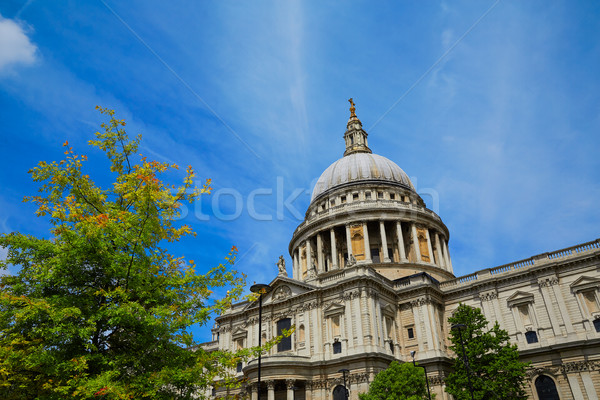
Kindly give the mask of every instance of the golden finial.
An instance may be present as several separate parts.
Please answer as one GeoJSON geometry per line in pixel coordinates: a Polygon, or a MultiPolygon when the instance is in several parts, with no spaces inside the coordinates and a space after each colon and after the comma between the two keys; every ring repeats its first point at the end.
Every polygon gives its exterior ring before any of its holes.
{"type": "Polygon", "coordinates": [[[356,117],[355,110],[356,110],[355,105],[354,101],[353,103],[353,98],[351,98],[348,100],[351,105],[350,109],[351,115],[351,117],[356,117]]]}

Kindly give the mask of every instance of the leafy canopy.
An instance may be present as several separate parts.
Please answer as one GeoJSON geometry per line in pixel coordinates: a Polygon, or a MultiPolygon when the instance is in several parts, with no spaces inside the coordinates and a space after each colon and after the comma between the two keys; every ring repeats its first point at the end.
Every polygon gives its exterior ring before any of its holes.
{"type": "Polygon", "coordinates": [[[488,322],[480,309],[461,304],[449,320],[450,324],[464,324],[465,328],[461,331],[454,329],[450,331],[451,349],[455,353],[454,370],[446,380],[446,391],[454,396],[458,400],[471,400],[468,376],[470,379],[475,400],[491,399],[514,400],[527,398],[524,390],[525,372],[528,364],[520,361],[517,344],[510,344],[508,333],[499,327],[497,321],[491,329],[487,329],[488,322]],[[462,338],[468,363],[468,371],[464,361],[460,337],[462,338]]]}
{"type": "Polygon", "coordinates": [[[231,269],[237,249],[233,248],[225,263],[213,268],[204,275],[198,274],[193,261],[171,255],[165,245],[193,233],[188,225],[175,225],[181,202],[191,202],[211,190],[209,180],[201,189],[193,188],[194,170],[188,166],[180,186],[164,184],[159,177],[170,170],[177,169],[177,165],[149,160],[137,153],[141,138],[130,139],[123,128],[125,121],[115,118],[113,110],[99,109],[109,120],[88,144],[106,153],[114,181],[110,187],[101,188],[83,170],[88,157],[78,154],[65,142],[65,159],[58,162],[41,162],[30,171],[34,181],[40,183],[39,194],[24,199],[37,205],[37,215],[49,219],[51,239],[43,239],[15,232],[1,235],[0,245],[9,251],[0,267],[19,266],[19,274],[0,277],[0,399],[36,398],[43,399],[75,398],[136,399],[191,398],[199,389],[206,388],[219,376],[223,385],[232,383],[227,374],[242,359],[257,349],[244,350],[234,354],[225,352],[207,353],[195,342],[190,327],[205,324],[213,314],[221,312],[240,296],[244,283],[244,276],[231,269]],[[215,287],[229,287],[227,297],[214,301],[210,296],[215,287]]]}
{"type": "MultiPolygon", "coordinates": [[[[394,360],[388,368],[378,373],[369,387],[369,391],[366,393],[359,394],[360,400],[421,400],[427,398],[427,390],[424,369],[418,366],[414,366],[410,363],[400,363],[394,360]]],[[[432,394],[432,400],[436,395],[432,394]]]]}

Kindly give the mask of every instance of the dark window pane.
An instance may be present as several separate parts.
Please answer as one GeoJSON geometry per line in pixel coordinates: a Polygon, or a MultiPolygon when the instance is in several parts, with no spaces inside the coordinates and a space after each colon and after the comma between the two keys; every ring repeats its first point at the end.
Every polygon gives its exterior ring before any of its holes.
{"type": "Polygon", "coordinates": [[[373,263],[380,263],[379,249],[377,248],[371,248],[370,250],[373,263]]]}
{"type": "Polygon", "coordinates": [[[549,377],[544,375],[540,375],[535,381],[535,385],[538,397],[539,400],[560,400],[554,381],[549,377]]]}
{"type": "Polygon", "coordinates": [[[537,343],[538,341],[537,333],[534,331],[529,331],[525,333],[525,338],[526,336],[527,343],[531,344],[532,343],[537,343]]]}
{"type": "Polygon", "coordinates": [[[238,361],[236,370],[238,373],[242,372],[242,364],[243,363],[239,362],[238,361]]]}
{"type": "Polygon", "coordinates": [[[408,337],[409,339],[413,339],[414,337],[414,332],[413,328],[409,328],[407,329],[408,337]]]}
{"type": "Polygon", "coordinates": [[[334,342],[333,345],[333,352],[334,354],[338,354],[342,352],[342,346],[341,342],[334,342]]]}
{"type": "MultiPolygon", "coordinates": [[[[285,318],[277,322],[277,336],[281,336],[283,334],[283,330],[289,330],[291,327],[291,319],[285,318]]],[[[281,338],[283,339],[278,343],[277,347],[277,351],[279,352],[291,350],[291,336],[281,338]]]]}
{"type": "Polygon", "coordinates": [[[596,332],[600,332],[600,319],[597,319],[593,322],[596,332]]]}

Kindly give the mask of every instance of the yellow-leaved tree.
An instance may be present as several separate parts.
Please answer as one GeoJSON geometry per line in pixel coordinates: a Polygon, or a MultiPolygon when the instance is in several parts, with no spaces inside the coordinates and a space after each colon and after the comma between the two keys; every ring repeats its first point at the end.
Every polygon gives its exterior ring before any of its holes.
{"type": "Polygon", "coordinates": [[[115,118],[113,110],[99,109],[109,120],[89,143],[106,153],[114,181],[110,187],[100,188],[84,170],[86,156],[77,154],[65,141],[65,159],[58,162],[41,162],[30,171],[34,181],[40,183],[40,194],[24,199],[37,204],[37,215],[50,219],[51,239],[44,239],[13,232],[0,235],[0,245],[9,251],[1,266],[13,265],[19,268],[18,274],[1,276],[0,305],[0,399],[98,399],[179,399],[196,398],[218,378],[221,384],[234,384],[229,372],[243,358],[256,354],[257,349],[242,350],[236,353],[203,351],[194,340],[190,327],[207,323],[212,315],[223,310],[242,294],[245,277],[232,269],[236,251],[235,246],[223,262],[203,275],[197,272],[193,261],[171,255],[165,245],[193,232],[189,226],[176,224],[181,202],[191,202],[210,191],[209,182],[199,189],[193,187],[194,172],[190,166],[181,185],[177,187],[163,183],[160,175],[178,166],[146,159],[137,153],[141,137],[130,139],[123,128],[125,121],[115,118]],[[210,296],[215,287],[229,287],[228,296],[214,301],[210,296]]]}

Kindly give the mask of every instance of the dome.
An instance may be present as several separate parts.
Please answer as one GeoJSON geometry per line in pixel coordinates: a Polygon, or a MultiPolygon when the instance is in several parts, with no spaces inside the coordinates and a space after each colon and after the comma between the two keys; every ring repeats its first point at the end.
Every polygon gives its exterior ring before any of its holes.
{"type": "Polygon", "coordinates": [[[401,185],[414,191],[414,188],[406,173],[396,164],[390,160],[382,156],[375,154],[363,152],[359,152],[346,155],[329,166],[321,175],[316,183],[312,193],[311,202],[322,194],[337,186],[347,184],[363,181],[381,181],[401,185]]]}

